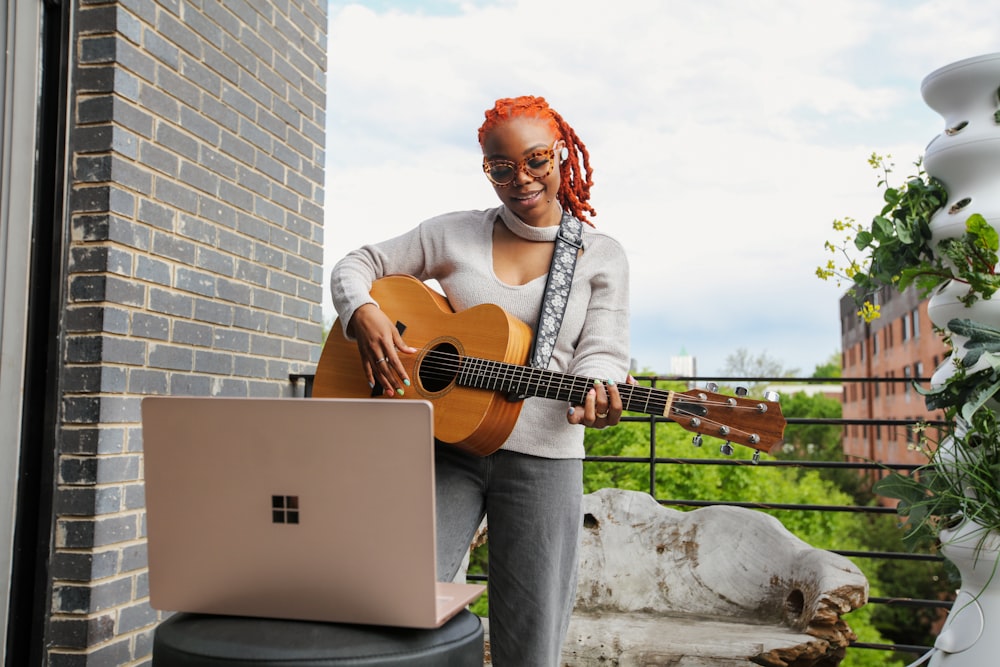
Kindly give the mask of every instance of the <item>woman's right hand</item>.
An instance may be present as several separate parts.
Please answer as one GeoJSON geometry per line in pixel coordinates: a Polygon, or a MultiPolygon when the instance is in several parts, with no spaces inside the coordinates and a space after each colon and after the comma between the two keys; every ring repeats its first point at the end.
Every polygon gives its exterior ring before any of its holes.
{"type": "Polygon", "coordinates": [[[399,357],[399,353],[414,354],[418,349],[406,345],[390,318],[374,304],[369,303],[358,308],[353,314],[348,327],[348,332],[356,339],[361,359],[365,368],[369,385],[373,387],[378,383],[384,388],[385,394],[403,396],[410,383],[406,370],[399,357]]]}

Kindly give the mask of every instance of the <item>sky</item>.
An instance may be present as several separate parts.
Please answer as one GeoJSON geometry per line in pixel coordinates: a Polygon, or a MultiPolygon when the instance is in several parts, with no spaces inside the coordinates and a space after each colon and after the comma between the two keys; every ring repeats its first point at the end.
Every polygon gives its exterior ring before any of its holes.
{"type": "MultiPolygon", "coordinates": [[[[442,212],[493,207],[499,203],[483,174],[476,131],[496,98],[530,94],[544,96],[587,144],[594,170],[593,223],[623,243],[630,261],[632,355],[638,370],[668,374],[672,356],[693,355],[699,376],[719,374],[737,350],[778,361],[784,369],[806,377],[840,350],[839,301],[847,286],[820,280],[814,270],[830,258],[823,242],[840,240],[831,223],[848,216],[867,223],[881,206],[878,176],[866,162],[872,153],[892,156],[899,182],[911,174],[926,145],[944,129],[944,121],[921,98],[921,82],[928,74],[957,60],[1000,51],[1000,13],[970,1],[840,0],[836,3],[784,0],[491,0],[332,0],[329,7],[324,280],[337,260],[355,247],[395,236],[442,212]]],[[[335,320],[327,284],[323,317],[335,320]]]]}

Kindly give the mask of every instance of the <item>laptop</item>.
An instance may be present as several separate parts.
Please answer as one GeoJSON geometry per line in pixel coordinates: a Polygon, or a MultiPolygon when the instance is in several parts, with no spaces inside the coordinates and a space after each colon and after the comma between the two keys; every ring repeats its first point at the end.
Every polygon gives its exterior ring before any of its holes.
{"type": "Polygon", "coordinates": [[[436,581],[433,405],[422,400],[162,397],[145,397],[141,403],[146,498],[150,605],[159,610],[423,628],[439,627],[483,592],[484,586],[436,581]]]}

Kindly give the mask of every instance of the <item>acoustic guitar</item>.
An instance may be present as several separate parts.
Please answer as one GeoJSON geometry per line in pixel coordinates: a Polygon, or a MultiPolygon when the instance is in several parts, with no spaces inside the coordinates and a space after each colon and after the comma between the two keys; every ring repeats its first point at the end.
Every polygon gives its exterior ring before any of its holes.
{"type": "MultiPolygon", "coordinates": [[[[455,313],[445,298],[414,277],[395,275],[376,280],[370,293],[395,324],[408,344],[419,349],[417,353],[399,355],[412,384],[402,398],[428,400],[434,404],[434,432],[437,439],[484,457],[500,448],[514,427],[525,398],[537,396],[581,405],[596,379],[526,366],[532,335],[530,327],[494,304],[484,304],[455,313]]],[[[699,389],[679,392],[623,383],[617,385],[626,411],[664,417],[693,433],[713,436],[758,450],[768,452],[782,440],[785,423],[778,402],[722,395],[699,389]]],[[[312,395],[316,397],[351,398],[384,397],[382,386],[369,387],[356,343],[345,338],[339,319],[328,334],[315,374],[312,395]]]]}

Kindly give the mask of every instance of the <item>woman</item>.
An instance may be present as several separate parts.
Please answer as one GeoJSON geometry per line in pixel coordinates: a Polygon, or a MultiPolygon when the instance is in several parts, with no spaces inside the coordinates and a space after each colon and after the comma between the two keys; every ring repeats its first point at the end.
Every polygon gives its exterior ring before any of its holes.
{"type": "Polygon", "coordinates": [[[586,223],[567,303],[548,369],[607,381],[594,383],[582,405],[567,405],[551,399],[528,398],[508,439],[496,453],[482,458],[439,443],[436,452],[438,519],[438,574],[441,581],[454,578],[484,513],[488,518],[490,633],[492,660],[497,667],[557,666],[575,597],[575,582],[581,523],[583,426],[602,428],[619,422],[623,404],[614,380],[626,378],[628,370],[628,264],[622,247],[610,237],[593,229],[588,217],[597,214],[588,202],[592,183],[588,151],[574,130],[539,96],[497,100],[479,131],[484,170],[502,205],[489,210],[448,213],[426,221],[401,236],[351,252],[334,267],[331,278],[333,301],[347,335],[355,338],[373,387],[378,382],[388,393],[404,395],[411,383],[400,358],[415,353],[369,295],[373,281],[388,274],[410,274],[422,280],[436,279],[456,312],[484,303],[497,304],[535,329],[563,211],[586,223]]]}

